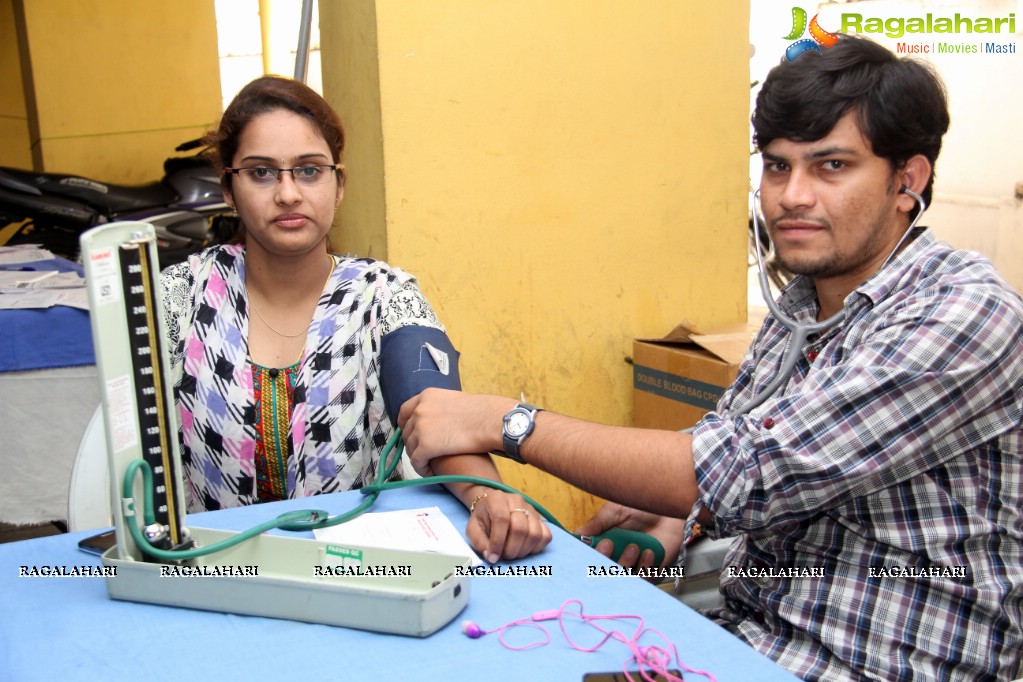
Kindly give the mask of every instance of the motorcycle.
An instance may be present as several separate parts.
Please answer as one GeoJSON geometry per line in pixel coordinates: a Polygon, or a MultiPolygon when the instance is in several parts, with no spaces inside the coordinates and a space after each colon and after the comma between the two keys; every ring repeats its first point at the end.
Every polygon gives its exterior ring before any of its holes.
{"type": "MultiPolygon", "coordinates": [[[[39,244],[56,254],[77,262],[79,255],[79,238],[81,233],[94,226],[110,222],[136,220],[150,223],[155,227],[161,268],[181,261],[208,245],[229,242],[238,229],[238,221],[224,201],[218,175],[201,151],[193,154],[168,158],[164,163],[164,177],[156,182],[135,186],[126,186],[103,183],[79,176],[53,173],[41,173],[0,166],[0,226],[23,222],[6,244],[39,244]]],[[[186,152],[201,146],[201,141],[194,140],[177,146],[176,152],[186,152]]]]}

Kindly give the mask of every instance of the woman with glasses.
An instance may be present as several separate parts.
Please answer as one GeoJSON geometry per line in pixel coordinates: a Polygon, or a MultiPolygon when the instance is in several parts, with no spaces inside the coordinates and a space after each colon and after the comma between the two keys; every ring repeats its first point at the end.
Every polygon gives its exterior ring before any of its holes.
{"type": "MultiPolygon", "coordinates": [[[[340,118],[316,92],[296,80],[266,75],[245,86],[225,110],[219,126],[206,137],[214,165],[220,169],[225,198],[237,212],[241,227],[234,243],[212,247],[164,271],[162,279],[190,512],[355,489],[375,479],[382,449],[392,435],[398,410],[405,400],[428,386],[458,388],[457,353],[412,275],[380,261],[331,254],[328,232],[344,193],[345,171],[341,158],[345,140],[340,118]]],[[[471,511],[468,540],[489,561],[522,557],[542,550],[552,536],[544,523],[521,497],[470,484],[450,484],[449,488],[471,511]]],[[[449,457],[435,473],[475,475],[500,480],[488,454],[449,457]]]]}

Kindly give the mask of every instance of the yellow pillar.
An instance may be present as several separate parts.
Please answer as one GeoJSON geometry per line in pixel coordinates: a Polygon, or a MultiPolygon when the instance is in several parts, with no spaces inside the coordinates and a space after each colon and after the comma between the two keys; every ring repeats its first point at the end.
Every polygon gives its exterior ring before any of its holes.
{"type": "MultiPolygon", "coordinates": [[[[630,424],[632,404],[631,342],[636,337],[660,336],[684,318],[706,329],[745,320],[749,68],[748,2],[692,3],[665,0],[625,3],[608,0],[574,0],[478,3],[467,0],[352,0],[320,6],[324,92],[347,121],[349,182],[333,240],[346,250],[383,259],[415,273],[461,352],[465,390],[511,395],[553,410],[604,423],[630,424]]],[[[501,462],[506,479],[551,508],[570,528],[588,517],[599,501],[535,471],[501,462]]]]}
{"type": "Polygon", "coordinates": [[[32,163],[37,170],[76,173],[107,182],[134,183],[156,180],[162,173],[162,163],[178,143],[201,136],[219,117],[221,101],[215,12],[209,0],[182,0],[171,3],[144,3],[133,0],[13,0],[32,163]]]}
{"type": "Polygon", "coordinates": [[[0,135],[0,165],[24,168],[30,168],[32,161],[29,138],[28,114],[25,101],[18,41],[14,18],[13,0],[0,0],[0,84],[0,135]]]}
{"type": "Polygon", "coordinates": [[[259,10],[261,37],[263,74],[276,73],[284,76],[283,72],[275,71],[273,63],[274,28],[273,15],[273,0],[259,0],[259,10]]]}
{"type": "Polygon", "coordinates": [[[259,9],[262,49],[263,73],[294,77],[294,51],[297,45],[301,8],[301,0],[259,0],[259,9]]]}

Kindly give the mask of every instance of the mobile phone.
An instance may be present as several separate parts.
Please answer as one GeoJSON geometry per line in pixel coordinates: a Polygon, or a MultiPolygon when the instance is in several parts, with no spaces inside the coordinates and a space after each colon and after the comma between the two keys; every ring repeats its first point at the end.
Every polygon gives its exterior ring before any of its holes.
{"type": "Polygon", "coordinates": [[[88,553],[97,555],[101,555],[116,544],[116,536],[115,532],[112,528],[111,530],[88,537],[80,541],[78,544],[79,549],[88,553]]]}
{"type": "MultiPolygon", "coordinates": [[[[615,672],[584,673],[583,682],[628,682],[628,678],[622,670],[615,672]]],[[[668,680],[679,680],[683,679],[681,672],[676,669],[666,670],[668,677],[659,673],[647,672],[648,676],[657,682],[668,682],[668,680]]],[[[633,680],[642,680],[644,679],[638,671],[630,671],[633,680]]]]}

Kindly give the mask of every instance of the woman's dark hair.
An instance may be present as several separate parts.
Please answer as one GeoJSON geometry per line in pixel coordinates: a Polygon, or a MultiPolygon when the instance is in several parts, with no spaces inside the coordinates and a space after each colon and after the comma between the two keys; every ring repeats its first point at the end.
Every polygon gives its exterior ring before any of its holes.
{"type": "MultiPolygon", "coordinates": [[[[755,145],[762,150],[777,138],[805,142],[819,140],[827,135],[846,112],[855,111],[860,129],[876,155],[889,161],[893,171],[901,167],[914,155],[923,154],[934,168],[949,121],[944,84],[930,67],[918,61],[898,58],[890,51],[869,39],[840,33],[837,43],[818,52],[807,52],[792,62],[783,61],[771,70],[758,94],[752,119],[755,145]]],[[[934,172],[921,196],[930,204],[934,172]]]]}
{"type": "MultiPolygon", "coordinates": [[[[302,82],[280,76],[268,75],[254,80],[242,88],[227,107],[217,128],[208,132],[204,140],[208,150],[207,155],[218,171],[230,166],[237,151],[242,130],[257,116],[281,109],[293,112],[307,119],[319,130],[330,149],[335,164],[340,163],[344,148],[345,138],[343,125],[338,115],[320,95],[302,82]]],[[[233,174],[222,174],[222,184],[230,191],[233,174]]],[[[343,183],[344,175],[339,171],[339,181],[343,183]]]]}

